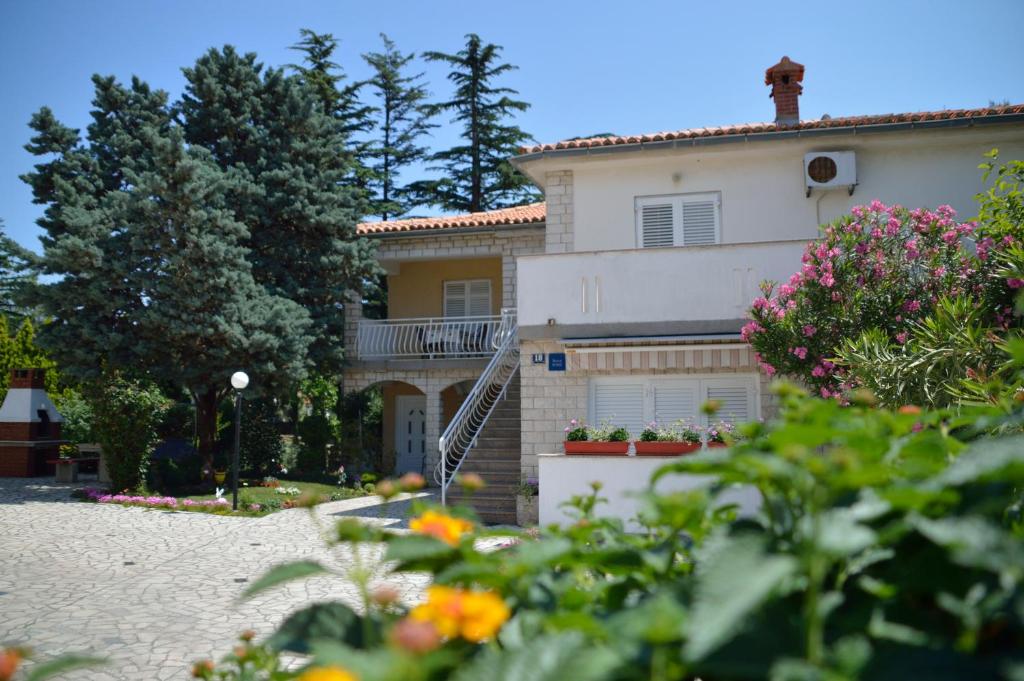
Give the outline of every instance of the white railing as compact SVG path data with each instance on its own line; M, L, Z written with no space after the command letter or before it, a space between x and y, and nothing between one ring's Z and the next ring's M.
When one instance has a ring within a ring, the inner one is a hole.
M503 398L509 384L519 367L519 352L518 329L515 309L505 309L502 314L501 322L494 336L495 353L439 440L440 458L434 472L435 481L441 486L441 504L446 504L447 489L472 448L498 402Z
M423 359L485 357L492 355L495 347L495 338L502 320L502 316L469 316L465 317L430 318L415 318L376 320L361 319L357 331L357 354L360 359L419 358Z

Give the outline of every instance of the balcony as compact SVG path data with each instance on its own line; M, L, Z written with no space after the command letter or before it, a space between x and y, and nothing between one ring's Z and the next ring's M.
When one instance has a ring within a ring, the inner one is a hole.
M357 355L360 360L433 360L486 358L494 355L496 342L500 340L503 319L508 319L515 311L504 311L504 315L430 318L432 317L378 320L360 319L357 331Z
M669 248L641 249L524 256L518 259L518 303L520 334L523 338L734 333L739 330L751 302L758 294L758 284L764 280L785 281L799 269L806 240Z

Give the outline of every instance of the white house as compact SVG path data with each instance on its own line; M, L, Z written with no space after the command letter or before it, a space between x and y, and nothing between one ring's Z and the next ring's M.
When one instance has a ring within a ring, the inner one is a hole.
M360 344L352 370L356 388L383 380L413 382L424 406L424 425L397 393L385 399L396 435L422 429L421 459L425 470L443 461L447 480L453 467L477 471L494 482L483 509L505 509L492 519L507 520L518 478L538 475L538 455L560 453L565 424L573 417L596 423L609 418L637 433L645 421L701 420L697 407L709 397L723 402L726 416L740 421L769 415L772 405L749 349L738 336L744 314L762 279L785 280L798 269L804 244L817 236L819 226L872 199L914 207L950 204L965 218L976 214L974 195L983 188L978 167L984 153L997 146L1004 158L1024 158L1024 106L800 120L798 108L805 68L785 57L765 74L777 110L774 122L699 128L624 137L586 139L534 146L511 160L545 192L546 204L470 216L364 225L362 231L381 239L381 259L389 270L390 316L437 317L432 321L352 321L362 340L381 327L406 327L414 357L388 351L401 333L391 329L383 356L368 357ZM587 484L589 460L583 457L576 476L558 473L566 492ZM431 301L431 313L401 300ZM456 381L464 381L447 402L442 393ZM542 497L560 483L541 479ZM466 341L481 337L483 327L489 345ZM519 472L509 478L513 457Z

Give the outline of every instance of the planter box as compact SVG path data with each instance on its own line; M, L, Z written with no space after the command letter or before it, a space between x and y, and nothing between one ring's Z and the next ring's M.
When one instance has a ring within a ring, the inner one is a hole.
M637 441L634 443L637 456L677 456L698 451L701 447L701 443L679 442Z
M625 456L628 454L629 442L602 442L580 441L564 441L564 450L567 455L572 455Z
M728 444L721 442L708 442L707 445L708 448L728 448Z

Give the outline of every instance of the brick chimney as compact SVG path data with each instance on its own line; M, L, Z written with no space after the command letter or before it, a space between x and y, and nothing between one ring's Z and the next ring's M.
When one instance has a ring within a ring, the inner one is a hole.
M776 108L776 115L775 122L779 125L787 125L799 123L799 95L803 92L801 83L804 75L804 66L790 60L787 56L783 56L780 62L766 70L765 79L765 84L771 86L770 97L774 99Z

